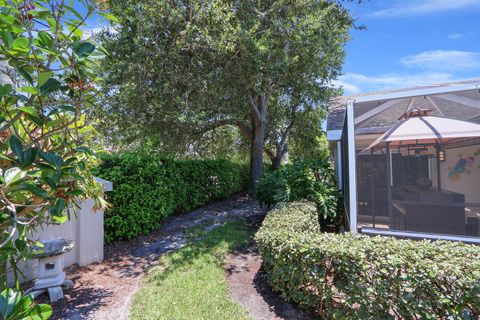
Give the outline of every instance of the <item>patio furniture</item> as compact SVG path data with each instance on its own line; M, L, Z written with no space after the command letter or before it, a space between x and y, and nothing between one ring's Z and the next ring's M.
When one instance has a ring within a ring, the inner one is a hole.
M441 182L440 159L440 149L448 144L460 142L480 137L480 125L475 123L447 118L427 115L430 110L422 109L413 109L406 112L399 118L399 122L373 142L367 149L371 152L385 148L387 172L387 210L392 224L391 228L395 228L395 220L399 214L404 216L404 230L411 231L419 231L441 233L437 230L443 230L442 226L432 227L438 231L426 231L428 217L432 220L429 224L436 225L435 220L441 220L445 218L446 232L465 235L465 220L464 205L453 206L449 203L438 202L442 197L430 197L427 202L418 200L408 203L396 202L394 207L393 188L392 149L406 149L408 154L413 149L415 155L417 150L421 152L428 152L433 147L436 161L436 172L437 188L439 192L444 192ZM416 192L419 196L422 193L424 201L428 192L424 190ZM463 231L460 225L461 217L463 217ZM447 225L453 223L452 227Z
M441 190L430 189L426 190L413 186L404 186L394 191L392 203L394 214L393 229L400 230L445 234L465 235L466 231L465 216L465 196L462 194Z

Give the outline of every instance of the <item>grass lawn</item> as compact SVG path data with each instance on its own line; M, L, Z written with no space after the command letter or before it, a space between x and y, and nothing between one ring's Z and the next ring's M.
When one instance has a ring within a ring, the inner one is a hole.
M175 252L168 254L160 259L158 267L154 268L146 278L140 291L135 295L131 311L130 319L176 319L251 319L246 311L230 298L223 267L226 254L232 250L248 243L254 233L246 228L244 222L231 222L208 233L199 228L191 229L189 233L190 242L187 246Z

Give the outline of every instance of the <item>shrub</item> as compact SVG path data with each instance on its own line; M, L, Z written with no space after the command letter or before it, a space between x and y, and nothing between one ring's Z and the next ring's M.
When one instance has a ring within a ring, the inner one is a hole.
M332 221L337 217L338 191L334 170L330 162L326 161L299 161L275 171L266 172L260 181L257 187L256 198L262 203L271 206L283 202L289 202L303 200L309 200L316 203L322 218Z
M297 303L301 306L316 311L325 319L478 319L480 313L480 247L455 242L437 241L417 241L383 237L370 237L358 235L320 233L314 204L302 203L289 203L277 207L269 213L256 235L256 239L264 264L264 269L274 290L281 292L284 298Z
M105 238L107 243L115 240L130 239L140 234L146 234L158 228L162 220L174 213L186 212L204 205L215 200L221 199L244 190L246 184L247 174L246 167L224 160L175 160L161 157L153 153L127 152L103 157L103 162L98 171L98 176L113 182L115 190L108 194L108 201L114 206L105 213Z
M0 225L0 315L0 319L47 319L49 306L35 305L30 296L23 296L20 289L23 261L31 258L41 246L31 237L34 232L50 224L61 224L73 217L79 201L90 198L94 199L96 210L105 206L101 185L96 182L91 170L96 162L94 154L89 148L93 132L89 116L98 105L97 65L107 52L84 36L81 30L87 28L86 21L90 21L90 17L101 14L94 1L80 1L76 7L80 13L62 1L12 1L0 0L0 15ZM6 278L11 273L15 289L7 289L9 282Z

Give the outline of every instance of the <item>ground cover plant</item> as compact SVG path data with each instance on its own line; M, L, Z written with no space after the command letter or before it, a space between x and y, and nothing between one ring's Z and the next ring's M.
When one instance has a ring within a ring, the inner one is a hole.
M439 241L418 241L381 237L356 236L348 234L321 233L315 204L309 203L289 203L278 206L269 213L255 237L272 287L281 293L283 297L304 307L315 311L325 319L477 319L480 315L480 247L462 243Z
M149 319L250 319L247 312L232 300L229 294L223 266L225 257L228 252L249 243L253 235L252 231L247 229L243 221L230 222L210 232L204 231L200 226L190 230L190 242L186 247L162 257L159 262L159 266L152 270L145 280L144 284L133 300L130 319L134 320Z
M107 242L123 239L130 239L140 234L146 234L158 228L162 220L175 213L184 213L200 207L214 201L227 197L245 190L248 177L248 167L225 160L175 160L171 158L166 158L154 153L142 152L124 152L103 157L103 163L98 169L97 175L114 183L114 190L108 194L108 201L114 206L105 213L105 236Z

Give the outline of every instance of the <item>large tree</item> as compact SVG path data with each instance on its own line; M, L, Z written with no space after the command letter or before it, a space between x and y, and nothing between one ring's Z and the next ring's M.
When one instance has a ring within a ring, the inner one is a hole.
M252 192L263 172L263 156L268 133L278 130L268 124L286 123L275 119L281 118L293 123L283 136L287 137L295 123L295 114L309 107L321 104L331 91L331 81L340 74L344 56L344 48L352 22L349 12L337 1L317 0L243 0L239 1L211 0L170 1L154 0L129 1L111 0L112 10L121 21L114 32L106 32L103 36L104 45L113 53L107 61L108 78L109 96L104 110L109 120L116 120L115 133L136 141L145 135L156 135L167 148L185 144L195 136L204 136L205 132L223 126L236 126L250 143L251 185ZM277 152L281 160L284 146L280 138Z

